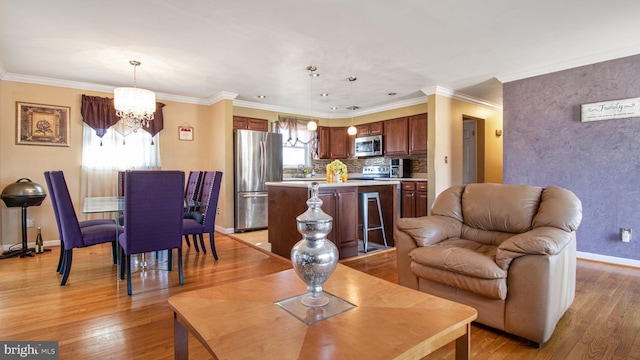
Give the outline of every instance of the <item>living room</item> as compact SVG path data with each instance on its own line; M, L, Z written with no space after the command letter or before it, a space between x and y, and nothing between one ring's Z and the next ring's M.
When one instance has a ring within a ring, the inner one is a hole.
M492 138L500 144L485 155L496 159L486 163L488 176L485 181L543 186L556 185L571 189L582 200L584 217L577 234L579 258L635 267L640 266L640 246L633 235L630 243L620 242L620 228L637 228L640 199L635 186L640 150L634 135L640 128L637 117L585 123L580 121L580 105L589 103L639 97L640 58L638 52L626 47L613 57L575 66L567 66L546 71L530 72L528 76L501 79L504 113L494 107L468 103L448 96L437 89L422 96L423 102L375 114L363 114L353 119L358 124L378 119L426 112L432 115L442 109L469 106L475 110L463 112L467 115L488 119L488 128L503 131L501 137ZM25 177L44 185L43 172L51 169L63 170L69 179L72 196L78 207L83 203L80 190L82 121L79 108L82 94L105 97L112 96L111 90L84 89L16 80L15 71L4 64L6 71L0 71L0 176L2 187ZM232 175L231 148L231 123L233 115L252 116L276 121L278 112L247 107L245 103L223 95L207 103L197 103L163 99L166 131L160 133L163 168L187 171L194 169L216 169ZM70 147L23 146L15 144L16 124L16 105L18 101L66 106L71 108ZM448 126L429 129L430 199L452 184L460 182L460 158L456 143L441 144L434 141L460 131L459 127ZM29 214L42 229L45 240L53 241L59 237L50 203L46 200L42 206L29 208ZM3 207L1 212L2 222L2 243L6 248L20 240L20 210ZM233 226L233 184L228 181L221 192L217 228L223 233ZM196 130L195 140L187 142L178 140L177 129L185 121ZM319 117L320 122L343 125L349 124L351 117L332 119ZM35 228L29 228L29 238L35 237ZM449 156L449 164L444 164L444 157ZM0 262L1 267L9 266Z

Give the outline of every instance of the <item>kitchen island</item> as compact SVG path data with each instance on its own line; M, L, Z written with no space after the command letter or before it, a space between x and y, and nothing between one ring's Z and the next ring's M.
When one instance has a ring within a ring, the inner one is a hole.
M398 189L400 182L395 180L382 180L380 181L349 181L345 183L328 183L324 181L317 181L319 185L319 192L318 197L323 201L322 210L333 218L333 229L328 235L328 239L336 244L341 259L358 255L358 239L362 239L361 230L361 223L358 199L358 192L379 192L386 237L389 246L394 246L395 225L398 214ZM290 258L291 249L302 237L297 230L296 217L307 210L306 202L311 194L311 181L266 182L268 194L268 236L272 252L286 258ZM369 242L383 244L381 231L374 231L369 233ZM369 209L370 219L370 224L378 224L377 209L373 201Z

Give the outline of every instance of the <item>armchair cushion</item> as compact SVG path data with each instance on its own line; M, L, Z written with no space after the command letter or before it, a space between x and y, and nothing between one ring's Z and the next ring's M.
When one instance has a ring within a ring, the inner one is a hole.
M410 235L416 242L417 246L428 246L450 238L461 237L462 222L452 218L444 216L430 216L432 217L408 218L399 219L397 226Z
M511 262L516 258L526 255L557 255L572 241L573 237L572 233L553 227L540 227L525 233L516 235L501 243L497 250L495 257L497 265L502 269L507 270Z
M416 275L454 287L470 291L491 298L505 300L507 292L507 271L498 266L495 261L497 247L459 238L445 240L432 246L418 247L409 253L412 262L411 267ZM434 272L433 269L443 270Z
M475 229L511 233L522 233L531 229L533 216L537 213L540 201L541 188L532 186L501 184L468 184L463 191L461 206L465 225Z

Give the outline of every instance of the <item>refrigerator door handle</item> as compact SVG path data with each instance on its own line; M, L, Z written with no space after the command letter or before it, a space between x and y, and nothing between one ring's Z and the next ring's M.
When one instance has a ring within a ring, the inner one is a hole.
M266 153L265 142L261 140L259 143L260 155L260 161L259 159L260 165L260 173L259 177L261 182L265 182L265 174L266 158L265 151Z
M264 197L268 197L268 194L245 194L241 196L244 198L249 198Z

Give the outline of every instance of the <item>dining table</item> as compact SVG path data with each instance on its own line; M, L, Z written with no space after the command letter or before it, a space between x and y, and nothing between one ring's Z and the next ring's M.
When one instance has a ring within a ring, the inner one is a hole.
M120 221L120 214L124 212L125 204L125 198L121 196L107 196L103 197L85 197L83 207L83 214L116 213L115 219L117 227L121 226ZM193 200L185 199L184 204L184 209L194 209L202 206L206 206L206 204ZM120 253L120 248L118 240L118 231L114 232L116 248L116 253L117 275L120 271L120 256L117 255ZM119 274L117 277L120 280Z
M118 228L123 224L120 224L120 213L124 211L125 202L124 197L114 196L108 196L106 197L88 197L84 199L83 210L81 211L85 214L116 213L115 219L117 227L114 234L116 251L114 255L116 257L115 261L117 268L117 279L120 280L119 274L120 272L120 248L118 238Z

